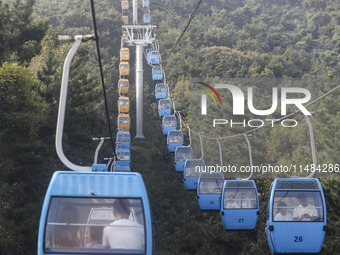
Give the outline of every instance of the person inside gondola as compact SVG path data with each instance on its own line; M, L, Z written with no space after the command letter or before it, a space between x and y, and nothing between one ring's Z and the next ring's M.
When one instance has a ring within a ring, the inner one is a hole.
M191 166L189 171L187 175L189 177L194 177L198 176L200 171L200 167L198 166Z
M103 227L99 226L91 226L90 229L90 234L91 242L86 245L86 248L93 248L97 249L100 248L104 248L102 244Z
M220 194L221 192L221 188L219 187L215 187L213 191L214 194Z
M304 193L299 193L297 197L299 204L294 210L293 215L293 220L296 221L314 221L317 217L318 216L317 214L316 207L313 205L308 203L306 194Z
M144 237L143 226L136 222L129 219L130 211L131 213L130 204L128 199L116 199L113 203L113 213L116 219L115 221L108 226L104 228L103 235L103 241L102 243L104 247L109 247L112 249L123 249L144 250Z
M275 221L292 221L293 219L292 215L291 213L287 211L287 204L285 202L281 201L277 204L278 212L275 216Z
M241 208L251 208L253 207L251 203L251 201L248 196L247 191L241 191Z
M234 195L230 195L229 198L229 200L226 206L226 208L230 208L231 209L235 208L239 208L239 204L234 200L235 196Z
M52 233L51 239L51 244L53 247L64 248L78 248L82 247L83 243L83 232L81 228L77 225L79 220L79 214L77 208L71 205L66 205L63 209L59 218L57 222L61 225L56 225Z
M202 194L206 194L209 193L209 189L208 188L207 183L203 183L202 186L201 192Z
M181 152L177 152L177 161L184 161L185 159L185 152L179 151Z

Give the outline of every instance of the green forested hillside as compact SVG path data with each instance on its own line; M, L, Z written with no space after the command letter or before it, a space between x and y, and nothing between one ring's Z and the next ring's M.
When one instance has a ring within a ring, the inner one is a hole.
M197 0L160 0L150 2L152 24L157 26L155 33L159 43L168 84L178 109L187 123L194 120L189 111L190 85L195 78L213 81L232 78L324 78L326 82L309 86L313 99L338 85L340 42L340 1L333 0L204 0L178 47L171 50L196 4ZM57 34L71 35L92 33L89 1L43 0L2 0L0 6L0 169L0 254L36 254L38 226L41 207L49 180L55 170L65 169L55 153L54 139L63 62L70 47L57 41ZM132 168L142 174L148 191L154 218L158 224L156 254L269 254L265 231L265 206L271 179L256 179L260 197L260 215L255 231L238 231L228 232L224 230L218 213L200 212L195 193L186 191L182 182L182 176L175 173L172 154L168 153L165 138L161 133L161 120L158 115L150 66L144 64L144 140L133 140L132 159ZM70 77L70 86L65 125L64 150L71 161L86 165L91 164L96 144L91 141L92 137L108 136L94 42L87 42L80 47L73 62ZM259 130L251 138L255 164L268 163L275 165L284 163L305 164L311 162L309 139L307 125L302 124L291 132L279 127ZM116 130L118 69L121 29L121 12L120 1L95 1L99 36L109 103L112 129ZM340 148L339 90L312 107L318 163L339 163L338 152ZM340 254L340 224L338 214L340 207L340 179L321 178L327 202L328 226L322 254ZM225 162L230 162L235 165L248 164L247 147L241 138L222 143ZM131 98L132 138L135 134L135 95L132 87ZM100 154L100 159L111 156L112 150L107 142ZM200 155L198 136L192 136L196 154ZM216 143L204 140L205 147L218 150ZM129 65L134 68L134 51ZM130 75L130 82L134 84L134 75ZM232 129L229 134L241 132Z

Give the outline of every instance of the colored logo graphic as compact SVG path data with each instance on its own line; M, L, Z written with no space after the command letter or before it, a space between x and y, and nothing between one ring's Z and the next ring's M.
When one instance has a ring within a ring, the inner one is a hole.
M212 93L208 90L209 89L216 95L222 107L222 102L220 97L216 90L211 86L205 83L201 82L197 82L197 83L202 85L206 87L208 89L203 88L198 88L200 89L207 93L212 99L214 102L216 106L217 104L217 103ZM207 96L206 94L202 94L201 109L201 113L202 115L206 115L207 113Z
M222 102L220 97L216 90L211 86L202 82L197 82L197 83L202 85L210 89L217 97L218 98L221 105L222 107ZM199 88L202 90L206 92L213 100L215 104L216 106L217 104L217 103L214 97L211 92L206 89L202 88Z

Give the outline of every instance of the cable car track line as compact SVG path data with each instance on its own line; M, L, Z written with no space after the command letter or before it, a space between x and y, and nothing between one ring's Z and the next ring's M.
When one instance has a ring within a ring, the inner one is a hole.
M170 52L174 52L173 51L177 46L185 33L189 26L197 11L202 1L203 0L199 0L195 8L191 14L188 22L186 26L182 32L180 36L177 40L175 44L170 51Z
M109 134L113 151L114 158L118 158L116 157L115 148L115 144L114 144L112 132L110 122L108 107L104 78L102 66L101 59L99 44L99 40L97 30L97 26L96 22L94 5L93 0L90 0L90 7L91 11L93 28L95 44L96 44L96 50L98 61L99 68L101 80L102 87L104 100L106 115L109 130Z

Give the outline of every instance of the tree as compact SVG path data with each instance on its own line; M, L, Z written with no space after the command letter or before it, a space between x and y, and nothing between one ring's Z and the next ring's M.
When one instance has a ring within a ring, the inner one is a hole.
M0 0L0 33L1 37L0 42L0 61L9 60L10 56L15 59L20 63L28 63L33 56L39 53L40 49L40 42L44 36L48 26L48 21L35 19L33 15L33 10L34 0L26 0L24 3L22 0L18 0L11 6L8 4L3 4Z
M16 63L5 63L0 67L0 110L2 113L0 119L0 143L7 146L0 146L1 169L0 178L2 182L1 188L0 219L2 230L7 231L1 236L6 236L6 239L0 239L0 248L2 252L9 254L27 254L26 251L34 249L37 232L35 227L40 215L39 205L41 201L41 197L39 196L41 185L40 181L44 175L41 162L43 143L39 138L38 134L41 123L46 119L46 105L38 93L35 78L26 68Z

